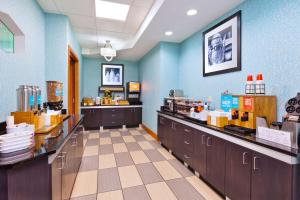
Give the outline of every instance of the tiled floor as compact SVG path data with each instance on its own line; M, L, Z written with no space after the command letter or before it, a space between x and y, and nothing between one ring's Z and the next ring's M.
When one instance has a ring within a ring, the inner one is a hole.
M128 129L127 131L117 130L113 130L102 132L96 131L84 132L84 143L85 147L81 167L76 179L72 195L72 200L169 200L221 200L221 198L202 181L197 177L181 163L177 160L156 141L143 130L135 129Z

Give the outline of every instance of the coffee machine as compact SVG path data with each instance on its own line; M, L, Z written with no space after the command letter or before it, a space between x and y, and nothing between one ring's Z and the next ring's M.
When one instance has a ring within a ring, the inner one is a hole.
M131 81L127 83L127 91L126 93L128 102L132 105L140 105L143 103L140 101L141 91L141 84L139 82L135 82Z
M256 129L256 118L261 117L265 118L268 125L277 120L277 101L276 96L270 96L262 95L264 96L256 95L233 95L233 98L238 98L238 107L231 109L232 116L232 120L230 120L230 125L225 127L225 129L232 130L243 133L255 133Z

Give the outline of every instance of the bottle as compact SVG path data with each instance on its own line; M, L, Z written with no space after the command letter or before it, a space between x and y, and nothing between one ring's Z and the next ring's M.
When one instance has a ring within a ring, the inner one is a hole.
M247 77L246 88L245 93L248 94L253 94L255 93L254 89L255 90L253 82L253 77L252 75L248 75Z

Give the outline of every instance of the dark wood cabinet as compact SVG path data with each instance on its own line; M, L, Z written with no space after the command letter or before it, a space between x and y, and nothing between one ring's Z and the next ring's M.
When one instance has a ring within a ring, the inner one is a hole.
M194 140L195 144L194 145L194 159L193 166L194 168L199 174L202 178L206 178L206 142L207 134L204 133L204 132L197 130L196 129L194 136Z
M223 140L214 136L208 135L206 141L206 180L213 186L221 193L224 194L225 190L225 179L226 149L226 142Z
M80 113L84 115L84 121L83 126L84 124L85 129L90 130L99 129L101 125L102 126L107 127L115 127L124 125L129 126L137 126L142 123L142 108L140 107L130 107L122 108L118 107L116 108L82 108Z
M52 200L61 200L62 198L62 171L64 159L64 156L61 152L55 159L51 165L51 169L52 179L51 183L52 187Z
M82 109L80 113L84 115L84 119L83 124L86 129L99 129L102 118L102 114L100 109Z
M299 191L297 187L300 182L300 165L291 165L241 146L212 135L193 128L163 116L158 116L158 136L164 146L172 151L175 156L186 163L192 168L199 173L202 178L220 193L232 200L296 200L300 200Z
M266 200L270 199L275 200L292 199L292 169L291 165L267 156L254 152L252 158L251 196L251 200Z
M250 200L251 190L251 182L252 156L252 151L248 149L241 146L230 143L226 143L226 179L225 190L226 195L232 200Z

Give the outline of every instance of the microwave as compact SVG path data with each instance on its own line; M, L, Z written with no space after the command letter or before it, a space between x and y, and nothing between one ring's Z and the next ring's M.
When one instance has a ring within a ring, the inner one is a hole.
M173 98L164 98L164 105L163 107L164 111L175 112L175 99Z

